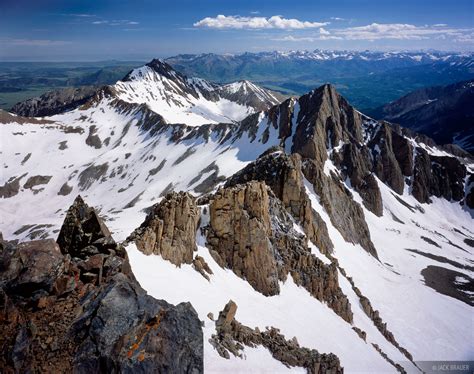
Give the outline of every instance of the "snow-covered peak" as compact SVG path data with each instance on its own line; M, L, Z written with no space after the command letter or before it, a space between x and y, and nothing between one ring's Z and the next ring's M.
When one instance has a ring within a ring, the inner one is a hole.
M258 109L263 110L267 109L272 106L280 103L284 99L281 95L261 87L247 80L242 80L224 85L217 89L219 95L231 100L243 103L247 103Z
M222 86L213 83L197 77L189 78L178 72L165 62L156 59L143 66L132 70L123 80L118 82L114 87L120 99L130 103L145 104L153 111L161 115L169 123L181 123L193 126L215 123L234 123L257 111L267 109L271 106L277 104L281 101L276 95L248 81L244 81Z

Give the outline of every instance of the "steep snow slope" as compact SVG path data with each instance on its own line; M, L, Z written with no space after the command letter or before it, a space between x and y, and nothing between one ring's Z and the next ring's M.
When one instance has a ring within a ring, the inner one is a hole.
M373 241L378 251L380 262L371 257L357 245L348 244L331 224L324 208L318 203L318 198L311 185L307 182L307 192L311 199L313 207L321 214L328 226L331 238L335 244L335 255L342 267L379 311L400 344L408 349L417 361L450 360L470 360L474 354L470 329L465 328L471 324L472 307L463 302L440 294L431 288L426 287L421 271L429 265L441 266L463 274L472 279L474 275L471 252L461 248L469 248L462 240L474 236L474 223L470 215L460 207L438 198L431 204L420 204L407 193L404 193L402 199L413 207L420 206L423 211L412 210L398 201L384 184L378 181L384 197L384 217L377 217L365 208L365 214ZM439 247L429 243L422 238L434 239ZM444 262L443 258L455 261L455 265ZM440 256L439 259L426 257L431 255ZM473 294L465 294L473 302ZM409 250L420 250L420 255ZM460 222L466 225L460 228ZM356 197L358 193L352 190Z

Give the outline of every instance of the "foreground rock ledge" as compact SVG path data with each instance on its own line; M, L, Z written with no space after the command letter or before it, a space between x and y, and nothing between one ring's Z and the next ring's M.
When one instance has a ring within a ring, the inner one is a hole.
M0 346L0 367L2 373L34 372L112 373L116 372L177 373L203 373L203 338L201 324L193 307L188 302L175 306L147 295L134 278L124 248L115 243L108 230L93 208L88 207L79 196L69 210L58 239L58 244L51 239L21 243L0 241Z

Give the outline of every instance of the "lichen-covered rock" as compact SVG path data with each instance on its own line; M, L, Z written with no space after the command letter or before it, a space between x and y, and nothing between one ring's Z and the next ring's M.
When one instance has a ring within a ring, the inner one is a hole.
M127 240L134 240L139 250L146 254L156 254L178 266L184 263L191 264L193 260L193 252L197 250L196 243L196 231L199 223L200 211L196 204L194 197L188 193L181 192L179 193L171 192L165 196L163 200L159 203L154 205L143 223Z
M252 329L238 322L235 318L237 306L231 299L219 314L216 324L216 334L212 335L210 342L221 356L228 359L230 356L229 352L238 357L242 357L241 351L244 349L244 345L251 347L262 346L269 350L273 357L288 367L300 367L306 369L307 373L312 374L324 374L328 373L335 374L343 373L343 369L341 368L339 358L333 354L321 354L316 350L300 346L296 338L288 340L281 334L279 329L272 327L262 332L257 329Z
M57 245L52 239L21 243L0 241L0 345L1 349L0 366L5 373L24 372L72 372L77 373L146 372L155 373L172 372L203 373L203 347L201 323L193 307L188 302L173 306L162 300L157 300L146 294L132 274L125 250L108 236L103 236L108 230L92 208L91 209L78 197L68 212Z

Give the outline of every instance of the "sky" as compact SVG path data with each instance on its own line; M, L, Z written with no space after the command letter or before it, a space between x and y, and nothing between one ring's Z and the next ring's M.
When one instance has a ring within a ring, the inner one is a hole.
M425 50L474 51L474 0L399 0L395 1L353 0L326 1L310 0L285 1L277 0L133 0L0 0L0 61L89 61L114 59L119 60L147 60L155 57L162 58L184 53L240 53L244 52L328 49L339 50Z

